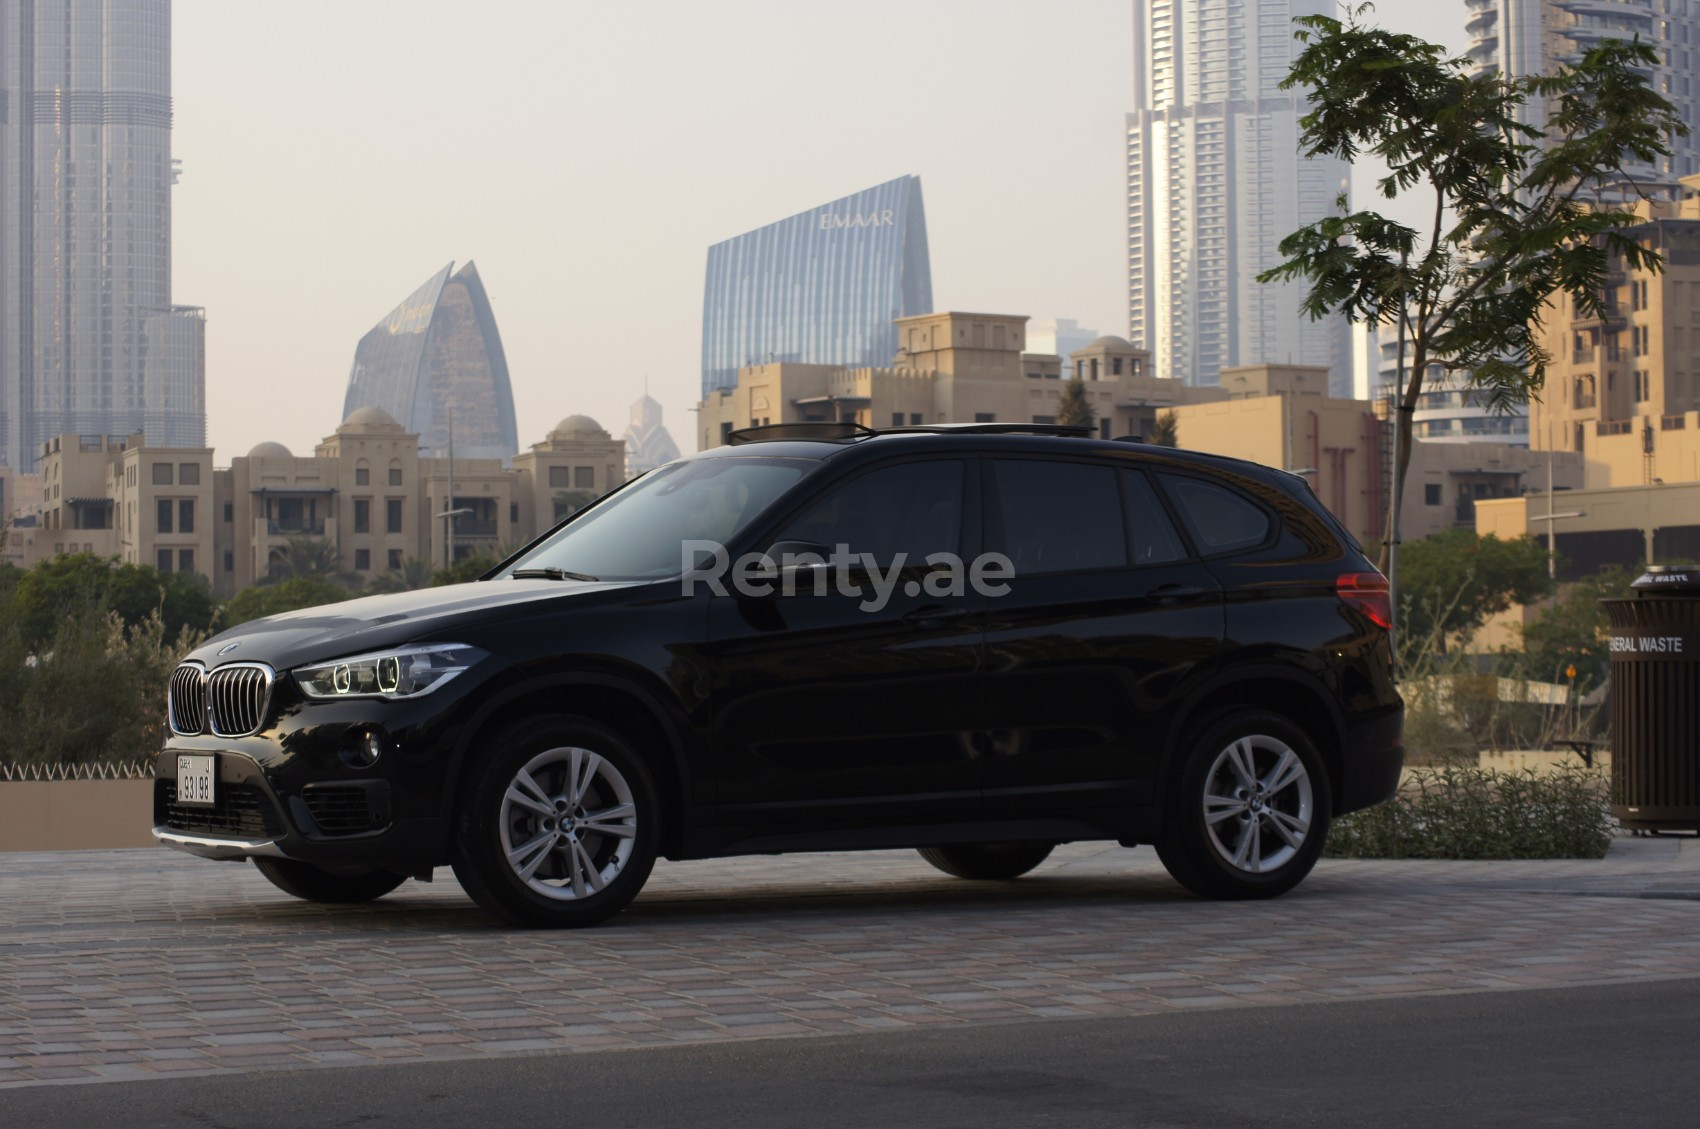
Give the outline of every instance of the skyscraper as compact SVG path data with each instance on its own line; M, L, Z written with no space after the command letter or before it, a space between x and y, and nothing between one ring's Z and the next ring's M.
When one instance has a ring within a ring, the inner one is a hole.
M1155 374L1195 385L1215 385L1222 367L1266 362L1329 366L1332 394L1350 395L1352 375L1350 326L1343 317L1313 322L1299 311L1303 285L1260 285L1255 276L1281 262L1278 243L1297 228L1333 212L1337 196L1346 190L1350 168L1336 159L1302 159L1298 154L1304 92L1278 89L1297 51L1292 20L1300 15L1337 13L1336 0L1134 0L1134 110L1127 117L1129 339L1152 352Z
M151 443L198 447L204 443L204 320L201 310L173 305L171 295L171 51L170 0L0 0L0 462L33 470L44 442L60 433L122 437L145 429Z
M679 448L662 422L663 410L660 404L646 393L630 406L630 424L623 436L627 454L626 474L632 477L656 468L679 457Z
M516 419L505 355L489 301L475 266L470 261L455 274L453 261L439 270L359 341L345 397L344 419L359 407L379 407L420 438L421 457L446 457L449 453L451 421L456 459L498 458L507 463L518 451Z
M890 364L899 344L893 318L932 312L930 265L920 182L917 176L904 176L719 243L709 248L704 307L702 365L702 394L736 385L738 368L769 361L871 367Z
M1466 28L1472 38L1468 54L1478 74L1497 70L1513 76L1548 73L1561 64L1578 62L1584 52L1606 38L1638 39L1656 49L1661 59L1647 76L1654 90L1675 104L1691 131L1689 137L1667 139L1674 153L1652 165L1625 169L1641 190L1674 189L1677 179L1700 171L1700 0L1466 0L1469 11ZM1545 106L1529 104L1524 116L1529 125L1544 126Z

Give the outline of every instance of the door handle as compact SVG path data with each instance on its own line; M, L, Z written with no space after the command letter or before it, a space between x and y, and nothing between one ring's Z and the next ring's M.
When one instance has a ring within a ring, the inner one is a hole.
M1162 605L1174 605L1182 600L1207 594L1209 590L1198 586L1172 583L1161 585L1147 593L1147 597Z
M968 614L968 609L961 607L947 607L939 605L926 605L910 611L902 616L905 622L925 626L936 624L960 618Z

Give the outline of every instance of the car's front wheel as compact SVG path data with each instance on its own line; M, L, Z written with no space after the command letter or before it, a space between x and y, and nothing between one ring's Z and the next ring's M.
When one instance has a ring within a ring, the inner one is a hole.
M1053 843L1008 843L959 844L918 849L921 857L940 871L959 878L974 880L1011 880L1029 872L1045 860L1055 847Z
M1198 733L1172 785L1157 853L1172 876L1195 893L1216 899L1269 898L1289 891L1309 873L1320 856L1328 830L1331 801L1328 778L1314 744L1302 730L1283 717L1269 712L1248 710L1231 714Z
M375 900L392 891L406 880L406 876L378 869L335 871L292 859L257 857L252 859L257 869L274 885L286 893L306 901L331 904L363 903Z
M544 718L521 723L497 733L477 754L480 763L464 795L457 824L455 873L464 889L483 909L515 925L552 928L591 925L611 917L629 904L644 884L656 859L660 812L655 789L643 760L616 734L599 724L580 719Z

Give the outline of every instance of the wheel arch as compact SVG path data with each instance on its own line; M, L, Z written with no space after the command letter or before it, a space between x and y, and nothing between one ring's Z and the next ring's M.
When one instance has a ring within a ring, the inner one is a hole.
M678 853L688 807L684 724L671 715L657 696L629 679L596 672L563 672L522 682L489 699L469 720L452 753L445 798L445 815L454 816L464 793L479 743L493 732L526 718L548 717L579 718L608 726L630 743L649 769L662 806L660 848L664 856Z
M1343 781L1345 738L1344 717L1321 682L1306 673L1283 667L1258 665L1232 668L1217 672L1212 679L1194 690L1178 713L1169 731L1158 795L1167 795L1196 732L1230 709L1261 709L1283 716L1304 731L1315 744L1328 774L1331 809L1338 805Z

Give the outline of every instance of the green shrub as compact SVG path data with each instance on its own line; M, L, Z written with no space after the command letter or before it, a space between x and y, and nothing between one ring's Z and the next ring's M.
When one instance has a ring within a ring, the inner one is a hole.
M1603 858L1614 834L1605 774L1571 765L1541 775L1532 770L1500 772L1462 766L1413 770L1398 794L1381 805L1337 819L1330 832L1326 853L1334 857L1396 859L1506 859Z
M17 622L0 626L0 730L6 734L5 758L21 763L67 764L148 759L159 750L164 734L167 682L181 651L194 647L204 635L192 630L169 634L158 612L127 628L120 613L89 602L68 609L41 648L29 647Z

